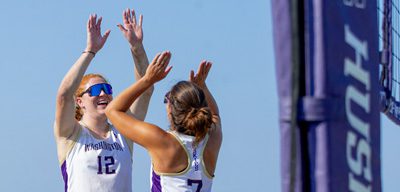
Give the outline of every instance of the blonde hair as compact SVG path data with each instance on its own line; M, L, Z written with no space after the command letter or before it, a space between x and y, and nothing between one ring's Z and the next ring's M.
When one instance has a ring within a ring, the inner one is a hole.
M90 79L95 78L99 78L103 79L107 84L108 82L105 77L99 74L86 74L82 79L79 86L74 95L76 99L77 98L82 96L80 95L86 90L85 87L87 83L88 83ZM78 121L80 121L83 115L83 112L79 105L75 104L75 119Z

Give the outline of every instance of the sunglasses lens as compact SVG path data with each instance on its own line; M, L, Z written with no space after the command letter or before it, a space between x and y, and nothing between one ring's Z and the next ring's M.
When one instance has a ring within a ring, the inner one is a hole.
M101 84L98 84L91 86L89 92L90 96L99 96L102 88L102 85Z
M103 83L102 84L98 84L94 85L89 88L89 92L90 96L99 96L101 92L101 90L103 90L105 94L111 95L112 93L112 89L111 85Z
M112 93L112 86L109 84L102 84L104 85L103 88L104 92L109 95L113 94Z

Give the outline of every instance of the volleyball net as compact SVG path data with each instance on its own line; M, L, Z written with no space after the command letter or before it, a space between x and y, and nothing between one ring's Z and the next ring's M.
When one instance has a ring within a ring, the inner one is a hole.
M386 0L378 1L378 19L380 27L379 36L380 64L380 77L379 82L381 87L380 91L381 111L390 119L397 124L400 124L400 18L399 1Z

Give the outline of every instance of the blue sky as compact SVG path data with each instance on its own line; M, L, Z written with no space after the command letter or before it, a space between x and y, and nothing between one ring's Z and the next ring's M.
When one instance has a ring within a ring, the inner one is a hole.
M173 53L171 63L174 67L167 78L156 85L146 120L166 128L168 124L163 103L163 95L175 82L188 78L190 69L195 69L203 58L214 62L207 82L219 105L223 126L224 138L213 187L215 192L232 191L259 191L260 187L268 191L280 191L280 152L278 118L278 103L274 62L270 1L266 0L254 0L246 2L237 0L215 1L211 0L129 1L83 0L56 1L46 0L36 1L32 0L16 1L5 0L0 3L0 80L4 89L1 95L2 106L0 110L2 122L2 154L0 158L0 191L63 191L63 183L57 159L53 130L56 91L64 75L86 47L86 31L85 27L89 14L96 13L103 17L102 30L111 29L111 34L104 48L97 55L87 72L103 73L113 85L116 94L134 82L132 59L128 44L116 26L122 22L122 11L126 8L134 8L138 14L143 14L144 44L150 59L157 53L164 50L169 50ZM382 176L384 191L392 191L397 188L397 174L400 170L400 152L393 149L400 145L400 128L382 118ZM134 156L133 187L135 191L149 191L149 156L141 147L136 145Z

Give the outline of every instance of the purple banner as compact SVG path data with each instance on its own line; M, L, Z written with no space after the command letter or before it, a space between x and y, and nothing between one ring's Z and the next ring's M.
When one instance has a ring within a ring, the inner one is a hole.
M378 71L379 73L377 2L373 0L339 0L333 1L310 0L300 1L304 7L304 14L303 33L292 33L293 11L290 0L272 0L272 6L274 29L276 67L280 108L281 142L282 192L290 191L291 186L295 186L295 191L302 192L315 191L329 192L344 191L381 192L380 151L380 115ZM291 145L291 121L293 96L292 92L293 86L292 77L293 59L293 35L299 35L304 41L303 49L304 57L300 73L305 75L301 82L296 114L297 114L296 139L296 161L295 171L290 163L293 156ZM296 174L294 184L290 177L292 173Z

